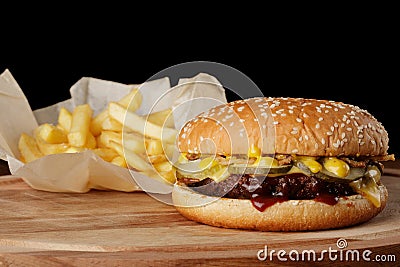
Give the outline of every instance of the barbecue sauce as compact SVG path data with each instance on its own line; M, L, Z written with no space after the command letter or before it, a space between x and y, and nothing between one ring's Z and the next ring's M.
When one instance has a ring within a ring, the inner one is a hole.
M280 203L288 200L289 199L285 197L271 196L263 196L255 195L257 196L252 196L251 201L252 204L258 211L263 212L263 211L277 203ZM340 197L332 195L328 194L321 194L314 199L314 201L321 202L330 205L336 205Z
M269 207L273 206L274 204L283 202L288 200L288 199L284 197L270 196L262 196L254 195L256 196L252 196L251 201L252 205L259 211L262 212L266 210Z

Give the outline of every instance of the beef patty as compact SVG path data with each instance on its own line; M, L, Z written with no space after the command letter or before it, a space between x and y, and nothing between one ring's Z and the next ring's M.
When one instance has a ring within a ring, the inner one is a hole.
M286 199L300 200L307 199L314 199L319 196L324 195L330 195L336 197L348 196L356 194L350 186L346 183L328 182L318 178L312 177L299 173L294 173L276 177L270 177L233 174L223 181L217 183L209 178L204 179L200 181L195 179L182 177L178 178L178 182L186 185L195 191L204 195L240 199L250 199L256 196L271 196L282 197Z

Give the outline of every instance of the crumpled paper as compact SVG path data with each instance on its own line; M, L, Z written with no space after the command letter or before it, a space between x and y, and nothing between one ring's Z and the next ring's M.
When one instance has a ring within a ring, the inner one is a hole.
M21 88L15 80L9 70L5 70L0 76L0 159L7 161L11 174L21 178L34 189L55 192L67 192L84 193L92 189L107 190L115 190L127 192L138 191L166 194L171 192L172 186L168 185L135 171L120 167L105 161L90 150L80 153L47 155L35 161L25 164L19 160L18 141L21 133L25 132L29 134L41 123L56 123L60 108L64 107L71 111L78 105L88 103L92 108L95 115L105 108L110 101L117 101L129 92L132 87L138 87L143 96L143 102L137 113L142 115L168 108L172 108L176 127L179 130L187 120L191 119L199 113L221 103L227 103L224 88L214 76L204 73L200 73L193 77L180 79L176 86L171 87L168 77L149 81L136 85L131 85L89 77L84 77L77 81L70 89L71 98L48 107L33 111Z

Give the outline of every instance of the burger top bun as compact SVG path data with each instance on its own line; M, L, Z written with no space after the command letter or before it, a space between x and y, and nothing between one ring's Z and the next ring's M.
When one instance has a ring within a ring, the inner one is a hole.
M315 156L377 156L387 155L388 147L388 135L382 124L367 111L353 105L332 101L300 98L266 97L259 97L243 100L239 100L215 107L199 115L186 123L179 132L178 147L181 152L212 154L247 154L251 146L257 146L264 155L273 153Z

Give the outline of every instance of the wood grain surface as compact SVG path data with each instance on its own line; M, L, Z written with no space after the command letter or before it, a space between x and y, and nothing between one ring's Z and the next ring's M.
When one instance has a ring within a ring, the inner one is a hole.
M171 206L157 200L143 192L129 193L96 190L83 194L50 193L32 189L19 178L0 178L0 266L174 266L178 265L189 266L203 265L210 266L246 266L257 264L265 266L277 266L282 264L296 266L308 266L315 263L322 266L340 265L345 266L357 266L361 263L375 265L379 263L372 262L349 260L333 261L321 251L330 249L339 251L358 250L362 252L368 249L372 251L371 258L377 255L384 255L391 260L384 263L379 262L381 266L400 266L400 171L396 169L387 169L387 174L382 178L389 190L389 203L383 212L369 222L360 225L342 229L322 231L285 233L261 232L217 228L186 220ZM284 263L277 258L277 251L282 249L288 253L293 250L300 252L307 250L316 250L317 261L294 261L289 259ZM257 257L257 253L266 247L276 251L272 258L261 262ZM347 247L341 250L337 247L338 238L346 239Z

